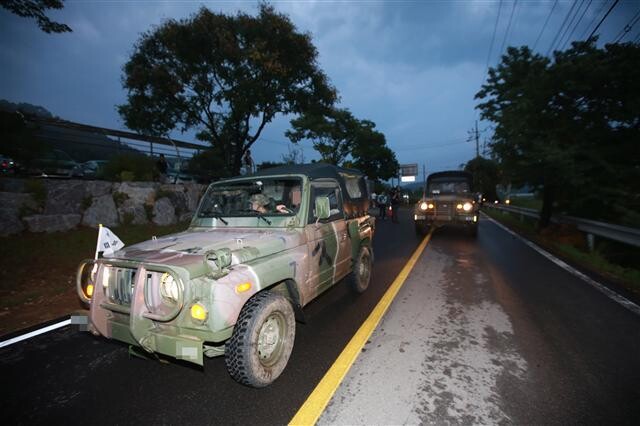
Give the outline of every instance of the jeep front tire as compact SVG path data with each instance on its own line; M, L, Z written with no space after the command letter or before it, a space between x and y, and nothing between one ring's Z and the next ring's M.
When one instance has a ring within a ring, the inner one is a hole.
M359 251L355 260L353 270L349 277L350 283L354 291L358 293L363 293L368 287L370 282L373 262L372 253L370 248L366 246L362 246Z
M225 352L225 362L230 375L238 382L245 385L258 388L265 387L277 379L286 366L293 347L295 335L295 319L293 309L289 301L282 296L265 291L255 295L243 306L231 337L227 344Z

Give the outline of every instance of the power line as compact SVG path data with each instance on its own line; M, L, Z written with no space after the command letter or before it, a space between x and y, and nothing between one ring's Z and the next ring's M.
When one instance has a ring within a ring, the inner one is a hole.
M581 1L576 9L573 14L571 18L559 39L557 47L559 51L560 50L562 49L564 44L563 42L565 35L568 35L571 27L574 21L581 9L585 2L585 0L581 0Z
M566 41L562 44L564 50L566 44L570 42L573 35L580 23L584 17L592 2L592 0L589 0L586 7L585 8L580 17L569 34Z
M589 36L587 40L590 40L594 35L604 21L619 2L619 0L615 0L615 1L603 17L598 24L593 30Z
M446 147L456 145L465 144L469 141L465 140L462 141L456 140L458 141L445 143L437 145L428 145L422 144L405 146L400 148L395 149L395 151L404 151L413 150L428 149L432 149Z
M514 0L514 1L508 24L502 44L500 50L501 55L503 51L509 34L513 18L517 3L517 0Z
M568 12L563 21L557 33L547 51L545 56L549 56L549 55L553 49L553 48L556 43L561 32L563 32L565 26L575 7L577 3L577 0L574 0L571 7Z
M640 10L638 10L638 11L625 26L621 31L615 38L614 36L614 43L619 43L626 35L635 25L640 19Z
M535 49L540 39L546 28L551 16L556 7L558 3L558 0L555 0L555 1L550 11L538 36L535 42L532 50L536 50Z
M581 40L585 40L585 35L589 32L589 28L591 28L600 14L601 14L605 7L608 1L609 0L605 0L600 6L599 8L594 15L590 22L585 28L585 29L579 38Z
M484 76L482 85L486 79L490 61L492 51L495 40L497 29L501 11L502 4L502 0L500 0L499 7L496 19L494 26L494 29L491 41L486 63Z

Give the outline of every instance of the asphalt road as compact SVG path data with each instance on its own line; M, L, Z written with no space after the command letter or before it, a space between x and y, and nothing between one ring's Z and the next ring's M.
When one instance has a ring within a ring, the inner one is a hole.
M463 233L444 229L436 232L389 309L320 419L318 424L581 424L637 424L640 417L640 316L614 302L578 278L554 264L491 222L482 221L477 243Z
M429 314L414 321L424 325L423 330L397 328L408 335L384 345L383 338L377 351L369 344L353 368L367 368L360 359L376 360L376 351L387 358L393 353L410 354L410 346L395 347L418 336L424 337L420 358L421 369L389 391L387 401L404 392L421 372L424 382L414 400L431 402L419 406L415 416L397 414L388 423L415 423L614 424L635 423L640 416L640 318L550 262L489 221L482 221L477 241L457 231L444 229L437 231L412 275L420 274L418 282L426 284L411 287L409 279L384 321L388 326L412 304L415 311ZM129 357L126 346L65 328L0 350L0 373L3 398L0 420L3 424L65 423L120 424L137 422L167 424L284 424L290 420L408 259L418 243L406 211L399 224L379 223L375 241L375 266L372 285L364 295L354 296L343 282L306 307L306 324L298 324L294 351L284 374L271 386L257 391L237 384L228 376L222 358L206 360L203 370L179 363L166 364ZM351 409L341 412L335 400L322 423L358 423L347 418ZM493 354L486 365L477 365L482 359L458 350L468 344L480 346ZM368 366L386 383L397 379L394 370L374 362ZM464 413L464 398L471 398L471 416ZM440 383L435 378L440 371L452 379ZM377 329L371 341L388 332ZM382 417L374 417L372 422L382 423ZM457 371L464 380L454 380ZM341 402L350 402L346 393Z

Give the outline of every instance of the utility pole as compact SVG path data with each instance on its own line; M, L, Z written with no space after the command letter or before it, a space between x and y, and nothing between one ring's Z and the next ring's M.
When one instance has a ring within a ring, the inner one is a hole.
M423 199L426 198L426 166L423 162L423 193L422 197Z
M477 188L479 183L478 168L478 163L480 158L479 147L479 139L478 122L479 121L475 120L475 128L468 131L469 137L466 141L471 141L475 138L476 150L476 156L473 162L473 180L474 188Z
M476 119L475 124L475 131L476 149L476 158L480 157L479 156L479 137L478 126L478 122Z

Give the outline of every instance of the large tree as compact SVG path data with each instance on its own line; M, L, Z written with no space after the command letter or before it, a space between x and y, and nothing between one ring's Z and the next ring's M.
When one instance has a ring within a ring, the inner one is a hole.
M351 152L353 162L352 166L361 171L369 178L373 180L387 180L398 175L399 165L395 153L386 145L386 138L384 134L376 130L373 122L366 120L362 120Z
M369 120L360 120L354 117L348 109L331 108L321 111L317 111L297 117L291 121L292 129L285 133L294 144L304 140L311 140L314 146L321 156L321 161L336 165L358 168L371 179L378 179L385 180L397 175L397 171L399 167L395 154L387 145L385 135L375 129L375 123Z
M309 34L299 33L288 17L275 11L271 6L262 4L256 17L242 13L232 16L212 12L205 8L188 18L177 21L169 20L142 35L124 69L123 85L128 92L127 103L117 108L128 127L144 134L163 136L176 129L183 131L195 129L199 139L210 142L223 155L226 174L237 174L240 169L242 156L258 139L263 129L278 114L300 113L330 106L336 101L337 93L317 64L317 52Z
M62 9L64 6L62 0L1 0L0 6L21 17L32 18L36 20L38 25L41 30L47 33L52 33L72 32L71 28L65 24L59 23L51 20L46 14L47 9Z
M491 146L492 152L500 162L506 179L516 184L527 183L539 186L544 194L540 226L548 225L554 206L569 213L596 219L634 222L633 211L640 201L633 195L638 193L639 170L637 164L640 135L640 84L635 76L640 58L640 48L634 44L610 45L598 50L593 39L587 42L575 42L568 51L554 53L553 60L534 54L526 47L509 48L498 67L490 69L488 79L476 97L484 101L478 105L482 117L495 123L496 127Z
M495 160L489 159L479 156L469 161L464 165L464 170L473 174L474 176L474 191L482 193L483 197L492 200L497 200L496 187L500 182L500 170L499 165Z
M315 150L319 152L322 161L330 164L339 165L343 163L350 154L358 134L360 123L347 109L330 108L323 111L317 111L299 116L291 121L292 130L286 131L286 135L294 144L306 139L312 141Z

